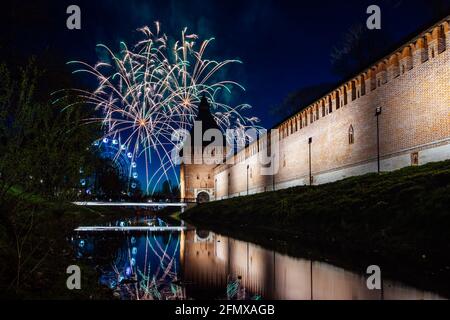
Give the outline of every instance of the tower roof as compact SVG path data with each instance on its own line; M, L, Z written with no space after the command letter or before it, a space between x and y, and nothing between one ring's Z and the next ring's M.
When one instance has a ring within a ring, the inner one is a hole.
M202 133L203 133L207 130L212 128L216 129L220 129L215 120L212 114L211 115L210 105L205 96L203 95L199 104L198 109L198 113L196 118L195 121L201 121L202 123ZM192 134L193 129L192 127L191 132Z
M203 148L210 144L210 141L203 141L203 136L206 130L211 129L216 129L221 131L218 125L211 112L211 108L207 98L203 95L200 102L198 106L198 113L195 120L201 122L202 128L202 135L201 139ZM194 125L189 131L191 138L191 146L195 148ZM223 145L225 146L226 142L224 141Z

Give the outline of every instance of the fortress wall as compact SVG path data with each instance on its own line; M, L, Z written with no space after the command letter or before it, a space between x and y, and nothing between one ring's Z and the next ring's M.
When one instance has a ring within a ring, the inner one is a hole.
M290 118L277 127L280 131L280 141L279 172L274 176L261 176L256 152L249 147L239 152L235 157L239 162L234 165L222 165L214 169L216 194L219 199L247 194L247 164L249 167L248 194L260 192L283 188L309 183L309 150L308 139L312 137L311 152L311 165L314 184L327 183L347 177L377 171L377 136L375 111L377 107L383 107L379 119L381 170L386 171L394 170L410 165L450 159L450 69L449 28L447 19L416 38L413 42L404 46L372 67ZM417 151L418 163L412 161ZM350 134L353 130L353 140L350 144Z

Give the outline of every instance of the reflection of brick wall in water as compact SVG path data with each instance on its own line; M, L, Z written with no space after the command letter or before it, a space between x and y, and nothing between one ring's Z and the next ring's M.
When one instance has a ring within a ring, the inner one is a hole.
M199 294L204 295L209 299L226 298L227 279L235 279L240 275L242 286L246 291L248 296L253 297L257 294L265 299L290 300L308 300L312 298L316 300L337 299L362 299L367 300L384 298L389 299L440 299L438 295L418 290L387 280L383 281L383 290L369 290L366 285L367 275L355 273L323 262L306 260L292 257L263 248L257 245L207 232L188 230L182 234L182 239L180 248L182 275L183 282L193 284ZM187 297L193 297L193 289L187 289Z
M288 260L294 259L262 248L256 245L210 233L212 237L202 237L197 235L196 231L186 231L184 239L182 268L183 280L188 283L193 283L199 290L203 289L209 291L213 288L220 294L222 298L226 297L227 282L240 278L241 285L249 295L260 295L266 298L276 298L285 299L293 295L297 298L309 298L309 296L296 296L301 289L291 290L285 290L290 287L288 282L298 283L299 277L292 277L293 274L309 272L309 267L301 271L296 264L295 272L286 271L283 257ZM280 269L276 276L274 266L276 260ZM279 288L275 288L275 280L279 283ZM310 288L303 293L309 294Z
M280 131L280 171L273 177L260 175L258 161L259 144L255 143L240 152L235 157L237 164L217 166L213 171L215 195L217 199L247 194L247 175L249 193L261 192L270 190L309 183L309 153L308 139L312 137L311 152L311 166L314 185L324 183L377 170L377 135L375 111L377 107L382 107L382 112L379 118L381 171L388 171L411 165L424 164L428 162L450 159L450 47L449 16L442 21L360 74L277 126Z
M228 282L239 277L243 288L246 288L248 294L258 294L269 298L273 294L274 286L274 274L273 265L275 252L265 250L258 246L211 233L211 238L197 236L196 231L186 231L184 241L184 248L182 265L183 271L183 280L205 290L216 289L218 293L225 297Z
M182 263L182 268L183 280L188 283L192 283L199 288L214 288L219 291L225 296L226 292L226 281L228 264L226 263L228 259L227 255L228 253L227 248L223 249L227 244L221 236L215 235L211 238L200 236L193 230L189 230L184 233L184 247Z

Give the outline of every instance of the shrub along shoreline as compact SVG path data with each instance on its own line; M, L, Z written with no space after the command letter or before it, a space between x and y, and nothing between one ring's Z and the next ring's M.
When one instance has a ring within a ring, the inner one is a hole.
M77 226L84 225L101 224L112 221L116 218L123 218L127 216L134 215L134 211L125 209L93 208L75 206L66 202L52 202L44 200L38 196L31 195L23 197L11 196L5 201L0 204L0 209L7 216L3 216L0 225L0 288L0 299L100 299L113 299L112 291L108 288L100 285L97 272L93 268L82 261L76 259L74 251L69 238ZM68 290L66 286L67 275L66 270L69 265L78 265L81 270L81 290Z
M196 225L297 256L325 261L363 273L368 265L375 264L380 266L385 277L394 278L423 289L434 290L450 298L450 210L450 160L417 167L409 167L394 172L378 174L369 174L319 186L305 186L203 204L186 211L181 218Z

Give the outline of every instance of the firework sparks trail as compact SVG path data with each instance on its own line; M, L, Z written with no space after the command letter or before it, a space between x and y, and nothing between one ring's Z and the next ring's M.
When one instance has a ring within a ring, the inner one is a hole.
M245 90L239 83L231 80L218 80L218 73L227 65L241 62L237 60L216 61L205 58L205 52L213 38L197 43L199 38L196 34L187 34L187 29L182 30L180 39L170 46L168 36L160 32L160 25L156 21L154 32L148 26L138 29L143 35L143 39L130 49L123 41L120 46L120 52L116 54L104 44L97 45L106 51L108 58L92 66L82 61L72 61L68 63L80 66L74 73L86 73L94 77L99 85L92 91L76 89L68 90L74 92L85 104L92 105L102 116L86 119L87 123L100 122L104 129L104 138L121 139L132 154L132 162L143 155L146 166L146 192L153 185L152 193L160 180L171 172L177 177L174 164L171 158L171 150L177 146L172 140L172 134L178 130L189 130L198 112L198 104L203 95L210 101L212 114L221 130L225 133L227 129L240 129L257 128L258 118L244 116L242 112L251 107L247 104L232 106L219 101L223 93L230 94L233 88ZM160 164L159 174L150 174L150 165L153 154ZM81 103L77 102L66 107Z
M161 300L163 298L167 299L175 294L167 289L172 287L173 283L178 279L176 257L179 249L180 239L178 236L173 238L171 233L167 242L162 248L160 241L156 235L147 233L145 240L146 253L143 270L140 270L136 264L133 268L133 273L140 276L140 281L132 286L125 286L124 289L129 297L129 298L138 300L153 299L157 299ZM158 264L153 271L149 265L147 265L147 251L148 246L151 249L155 257L157 257ZM132 257L128 254L128 264L132 265L131 261ZM176 246L170 247L174 242ZM120 275L120 271L117 271L117 275ZM114 270L119 270L116 266ZM128 252L131 250L128 247Z

